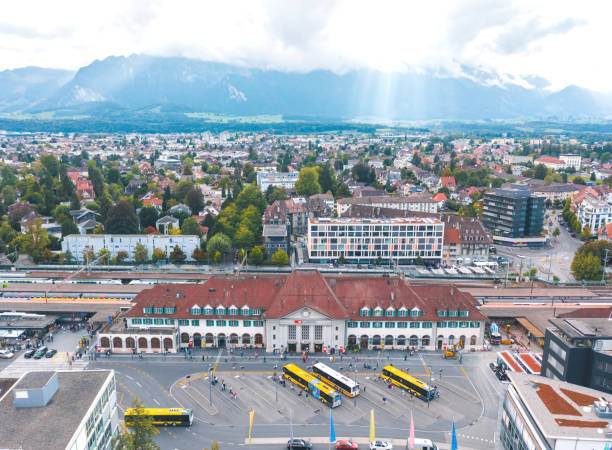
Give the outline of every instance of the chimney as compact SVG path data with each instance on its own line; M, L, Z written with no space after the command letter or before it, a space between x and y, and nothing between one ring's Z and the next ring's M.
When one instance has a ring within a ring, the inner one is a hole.
M452 287L450 291L450 296L454 296L454 290Z
M395 296L394 291L391 291L391 301L394 301L395 300Z

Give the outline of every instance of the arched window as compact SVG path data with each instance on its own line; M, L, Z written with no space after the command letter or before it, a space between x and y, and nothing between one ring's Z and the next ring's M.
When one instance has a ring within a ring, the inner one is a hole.
M233 332L230 336L230 344L238 344L239 342L238 334L234 333Z
M156 349L160 349L161 347L161 342L159 338L155 337L151 339L151 348Z
M110 341L108 337L102 337L100 341L100 345L101 347L106 348L110 347ZM121 342L121 338L117 338L120 340ZM115 339L117 339L116 337Z
M181 343L189 343L189 337L188 333L184 332L185 333L181 333Z
M357 344L357 337L354 335L349 335L348 338L347 342L349 346L353 346Z
M400 346L405 346L406 344L406 337L403 335L399 335L397 338L397 345Z
M148 343L146 338L142 337L138 339L138 348L144 348L144 349L148 348Z
M130 337L126 338L126 348L132 349L135 348L135 342L134 338Z
M173 340L170 338L164 338L164 348L165 350L169 350L173 349Z
M448 339L448 343L451 345L455 344L454 343L455 337L454 335L450 335Z
M394 342L393 336L391 335L387 335L385 338L385 345L388 346L392 346Z
M427 335L422 337L422 346L429 346L430 344L430 336Z
M474 346L475 344L476 346L477 341L477 337L476 335L472 335L470 339L470 345Z
M418 337L419 336L414 335L410 336L410 346L418 346Z
M256 334L254 339L255 343L255 345L263 345L263 336L260 334Z
M206 344L213 344L214 342L214 337L212 333L207 333L205 336L205 340Z
M250 334L245 333L242 337L242 344L245 345L249 345L251 342Z
M381 345L381 336L379 335L374 335L372 339L372 345Z

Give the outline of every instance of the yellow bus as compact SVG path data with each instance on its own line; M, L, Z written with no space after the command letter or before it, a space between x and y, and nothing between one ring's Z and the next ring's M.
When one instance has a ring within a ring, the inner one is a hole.
M174 426L185 426L189 427L193 422L193 413L191 409L177 408L142 408L142 414L151 418L154 425L165 426L169 425ZM137 410L130 408L126 410L124 417L124 421L127 426L133 426L133 417L137 415Z
M283 371L285 377L295 384L305 389L312 394L312 396L327 404L329 407L334 408L341 405L341 394L336 391L309 373L292 363L284 366Z
M418 397L424 400L433 400L436 396L436 389L431 387L425 383L410 375L390 365L384 367L382 370L382 378L391 382L403 388L408 391L413 393Z

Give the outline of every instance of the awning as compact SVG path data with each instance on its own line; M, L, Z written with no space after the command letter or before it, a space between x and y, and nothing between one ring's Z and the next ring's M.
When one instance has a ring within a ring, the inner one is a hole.
M10 329L8 330L0 330L0 338L17 338L22 335L25 331L24 329Z
M544 338L545 334L534 325L527 319L525 318L520 317L516 319L522 326L530 332L533 337L538 338Z

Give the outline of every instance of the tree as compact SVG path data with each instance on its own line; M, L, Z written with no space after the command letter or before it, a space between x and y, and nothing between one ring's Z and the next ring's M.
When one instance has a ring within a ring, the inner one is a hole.
M262 215L267 207L267 204L265 198L260 189L254 184L250 184L250 185L243 189L237 197L235 202L237 210L241 211L251 205L255 206Z
M553 237L557 238L560 234L560 230L558 226L557 226L553 232Z
M170 261L175 263L179 263L183 262L186 258L186 256L182 249L177 245L175 245L169 256Z
M121 200L115 205L109 209L105 225L106 232L110 234L139 234L139 227L138 218L135 213L133 206L125 200Z
M534 178L543 180L546 176L547 172L547 168L543 164L539 164L535 166L534 174Z
M193 188L193 183L190 181L186 180L182 180L176 185L175 192L175 197L179 202L183 202L188 192Z
M192 253L191 257L198 262L203 262L205 261L207 257L207 253L202 249L198 247L196 247Z
M111 447L115 450L158 450L159 446L154 442L153 438L157 431L153 424L151 416L145 415L144 411L144 407L137 397L135 397L132 404L132 414L130 424L130 428L133 432L121 432L113 439Z
M214 255L214 262L218 264L219 263L223 260L222 259L223 256L220 251L216 251Z
M96 202L98 203L99 207L100 218L101 222L105 222L108 212L113 204L112 200L106 188L104 188L102 194L97 198Z
M280 266L288 265L289 263L289 258L286 252L282 249L278 249L276 253L271 257L271 261L273 265Z
M57 178L59 173L60 167L59 161L56 158L56 157L50 154L44 154L40 156L40 162L44 168L48 171L52 178Z
M100 169L96 165L95 160L90 160L88 164L88 177L92 184L96 197L99 197L103 193L105 185L103 175Z
M243 248L248 249L252 248L255 243L255 236L251 230L245 225L241 225L234 237L233 242L235 248Z
M154 248L152 255L152 261L153 263L162 262L166 260L167 259L167 255L165 250L158 248Z
M134 259L137 264L144 264L148 259L148 252L146 248L143 244L139 243L138 242L134 248L134 249L133 253Z
M591 239L592 235L591 230L589 225L586 225L583 229L581 233L581 239L586 241L587 240Z
M200 238L203 234L197 221L193 217L189 217L185 219L181 228L181 234L186 235L196 235Z
M150 226L155 226L157 219L158 221L159 215L158 211L155 207L149 206L144 206L139 213L140 225L142 229L144 229Z
M295 184L295 189L297 194L300 195L308 196L321 193L321 187L318 181L318 177L319 177L317 169L313 167L305 167L300 170L297 182Z
M104 265L108 264L110 260L111 254L111 253L108 249L104 248L103 248L98 252L97 256L99 264Z
M207 251L209 255L215 255L218 251L222 256L230 253L231 249L231 242L230 238L226 235L222 233L216 233L212 238L208 240L207 245Z
M318 175L318 181L321 188L321 192L331 192L333 196L336 192L337 186L337 181L334 170L329 163L327 163L317 167Z
M266 191L265 196L266 200L268 204L273 204L277 200L286 200L289 198L285 188L276 186L270 185Z
M121 263L122 262L127 259L129 255L128 255L127 251L121 250L119 251L118 252L116 258L117 262Z
M48 247L50 243L50 239L46 230L42 225L42 221L38 218L33 221L28 222L24 233L15 237L11 242L13 248L32 257L33 260L36 264L40 259L43 250Z
M251 251L249 255L248 260L249 264L258 266L259 265L263 264L264 258L263 253L259 247L254 247Z
M198 187L193 187L187 192L185 199L187 205L191 210L193 214L199 214L203 209L205 205L202 192Z
M571 265L572 272L576 280L596 280L601 278L603 268L600 259L591 253L576 253Z

